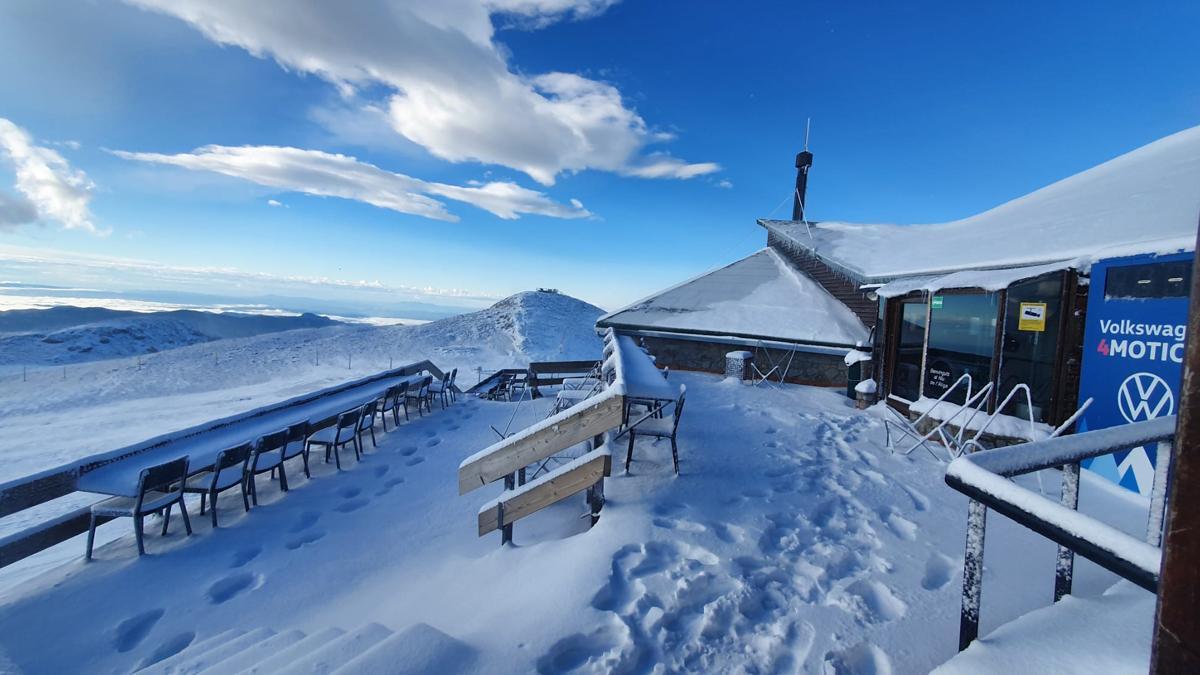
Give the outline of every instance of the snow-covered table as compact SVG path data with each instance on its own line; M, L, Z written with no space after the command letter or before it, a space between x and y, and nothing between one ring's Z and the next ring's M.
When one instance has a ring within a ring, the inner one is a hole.
M617 337L620 346L610 358L615 359L618 380L624 383L626 398L649 401L674 401L678 396L678 391L673 389L648 355L628 336L621 335Z
M140 473L144 469L185 455L189 457L189 474L199 473L210 468L221 451L245 442L252 442L264 435L306 420L310 421L315 429L332 424L339 413L358 407L381 397L389 387L408 381L411 386L420 381L421 376L413 375L376 381L301 405L246 419L163 444L150 451L118 460L80 476L76 487L80 491L110 495L135 497Z

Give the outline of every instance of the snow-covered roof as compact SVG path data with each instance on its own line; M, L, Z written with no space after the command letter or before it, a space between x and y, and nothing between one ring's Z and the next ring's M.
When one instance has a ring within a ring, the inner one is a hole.
M717 335L751 336L763 339L852 346L869 338L867 329L855 314L812 279L796 271L773 250L765 248L747 257L689 280L602 317L599 325L671 331L696 332Z
M1065 262L1070 266L1086 268L1092 261L1108 257L1194 249L1200 207L1200 126L1172 135L975 216L945 223L909 225L826 222L806 224L794 221L760 220L760 225L812 252L815 256L864 283L884 281L905 276Z

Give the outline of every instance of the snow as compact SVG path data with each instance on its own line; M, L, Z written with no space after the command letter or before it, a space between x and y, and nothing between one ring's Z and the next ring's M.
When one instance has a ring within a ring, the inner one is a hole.
M858 362L869 361L873 358L871 352L860 348L847 351L843 360L847 366L851 366Z
M66 306L40 310L13 310L0 312L0 372L16 370L18 366L61 365L141 355L228 338L245 337L288 330L334 326L337 322L318 315L281 316L186 310L152 313Z
M610 358L615 366L617 382L624 384L626 395L633 398L661 400L673 400L679 393L669 384L655 365L653 360L628 336L617 336L615 342L618 347Z
M868 395L876 393L878 387L874 379L866 379L857 383L854 389L856 393Z
M913 225L861 224L838 222L805 223L769 220L759 221L764 227L809 250L866 283L916 275L1076 261L1070 264L1084 267L1095 259L1145 253L1163 253L1194 249L1197 214L1200 210L1200 127L1194 127L1166 137L1093 168L982 213L947 223Z
M898 279L887 283L874 290L878 296L888 298L901 296L914 291L919 290L931 293L946 289L966 288L993 291L1004 289L1016 282L1063 270L1072 266L1070 261L1059 262L1033 266L986 270L965 270L944 275L909 277Z
M696 331L717 335L741 335L773 340L826 343L852 346L868 340L868 331L856 315L812 279L797 272L772 249L766 248L724 267L706 273L601 317L599 324L620 327Z
M1147 672L1150 654L1155 597L1126 582L1120 582L1100 597L1092 598L1067 597L1054 605L1036 610L1002 627L980 640L933 672L937 675L1007 675L1030 672L1089 675L1097 673L1141 675Z
M359 464L349 457L341 473L317 459L312 481L289 471L293 489L285 496L264 476L259 478L260 506L245 515L236 496L222 497L220 530L195 517L196 536L184 537L177 519L165 538L150 523L149 556L137 559L127 520L101 526L109 542L98 548L95 562L83 563L81 537L62 544L66 562L0 594L0 656L27 673L129 672L135 665L174 654L204 642L228 630L244 632L215 642L343 632L371 636L379 647L355 652L381 659L379 646L400 645L434 669L488 673L648 671L656 666L665 672L926 672L956 654L966 498L943 484L943 465L927 457L892 455L884 446L882 418L832 391L787 384L771 389L728 384L715 375L673 373L688 388L690 404L679 429L681 475L672 474L669 445L640 439L630 475L619 472L605 481L607 504L597 525L588 531L584 498L571 498L515 524L515 546L498 546L499 536L476 537L478 509L501 492L498 484L458 496L453 477L462 458L491 443L516 410L518 427L542 420L553 396L520 404L467 399L383 434ZM982 620L985 633L1049 603L1055 546L999 516L989 519ZM1134 532L1145 526L1145 502L1084 474L1080 508ZM1079 560L1074 585L1079 598L1095 598L1114 583L1114 576ZM1111 633L1112 649L1138 650L1141 637ZM1072 628L1050 621L1045 636ZM1056 489L1053 471L1045 473L1048 490Z

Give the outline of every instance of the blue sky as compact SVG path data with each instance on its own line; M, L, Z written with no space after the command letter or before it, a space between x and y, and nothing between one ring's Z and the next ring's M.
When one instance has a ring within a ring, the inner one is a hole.
M7 0L0 10L0 166L0 281L249 295L284 294L339 298L361 295L473 306L521 290L550 285L610 309L755 250L765 242L755 217L789 215L792 160L812 117L810 218L873 222L933 222L971 215L1200 121L1200 4L1046 3L1024 6L975 3L752 3L579 0L442 0L258 3L187 0Z

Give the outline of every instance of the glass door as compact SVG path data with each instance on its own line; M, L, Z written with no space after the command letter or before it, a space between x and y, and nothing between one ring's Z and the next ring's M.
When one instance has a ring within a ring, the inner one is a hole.
M905 300L901 302L896 329L896 353L893 358L893 364L891 394L907 402L915 402L920 395L921 374L927 314L927 303L923 300Z

